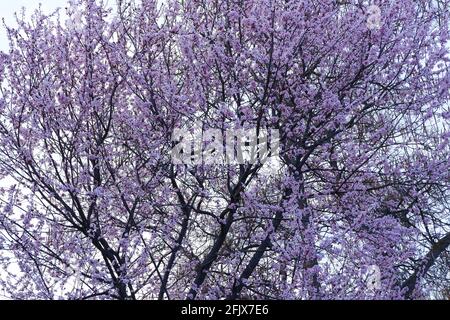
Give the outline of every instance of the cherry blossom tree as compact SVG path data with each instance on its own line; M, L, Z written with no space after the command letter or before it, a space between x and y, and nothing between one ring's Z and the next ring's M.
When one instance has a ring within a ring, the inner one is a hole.
M30 17L18 15L18 28L7 27L10 49L0 55L0 176L2 180L0 226L0 285L6 296L16 299L407 299L440 297L449 287L450 218L449 0L362 1L226 0L117 1L113 9L100 0L71 0L66 8L50 14L38 10ZM179 164L173 162L174 132L180 128L195 129L203 132L212 129L225 135L239 129L278 129L280 150L265 160L238 164L216 163Z

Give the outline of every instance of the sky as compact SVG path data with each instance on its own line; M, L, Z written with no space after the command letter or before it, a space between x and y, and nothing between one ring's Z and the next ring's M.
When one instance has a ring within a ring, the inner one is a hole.
M63 8L67 6L68 0L4 0L0 0L0 18L3 19L4 18L7 25L15 25L14 13L20 11L22 7L26 8L27 15L29 15L39 6L40 2L45 12L50 12L54 10L59 7ZM8 44L5 30L2 22L0 30L0 50L6 51L8 47Z

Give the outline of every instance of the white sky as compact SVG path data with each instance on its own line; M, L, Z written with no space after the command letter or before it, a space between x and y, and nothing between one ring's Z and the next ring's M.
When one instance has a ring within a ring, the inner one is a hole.
M26 8L27 15L31 15L32 12L42 3L43 10L46 12L51 12L59 7L63 8L67 6L68 0L0 0L0 19L4 18L7 25L14 26L15 22L14 13L20 11L22 7ZM3 27L3 23L1 23L0 30L0 50L6 51L8 47L8 44L4 28Z

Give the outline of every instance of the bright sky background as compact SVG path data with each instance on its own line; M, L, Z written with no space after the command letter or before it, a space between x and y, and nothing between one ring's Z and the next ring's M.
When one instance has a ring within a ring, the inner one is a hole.
M20 12L22 7L26 8L27 15L31 15L31 14L39 5L41 2L42 7L45 12L51 12L59 7L63 8L67 6L68 0L0 0L0 19L4 18L7 25L15 26L15 21L14 12ZM0 50L6 51L8 47L8 44L5 31L3 27L3 23L1 23L0 34Z

